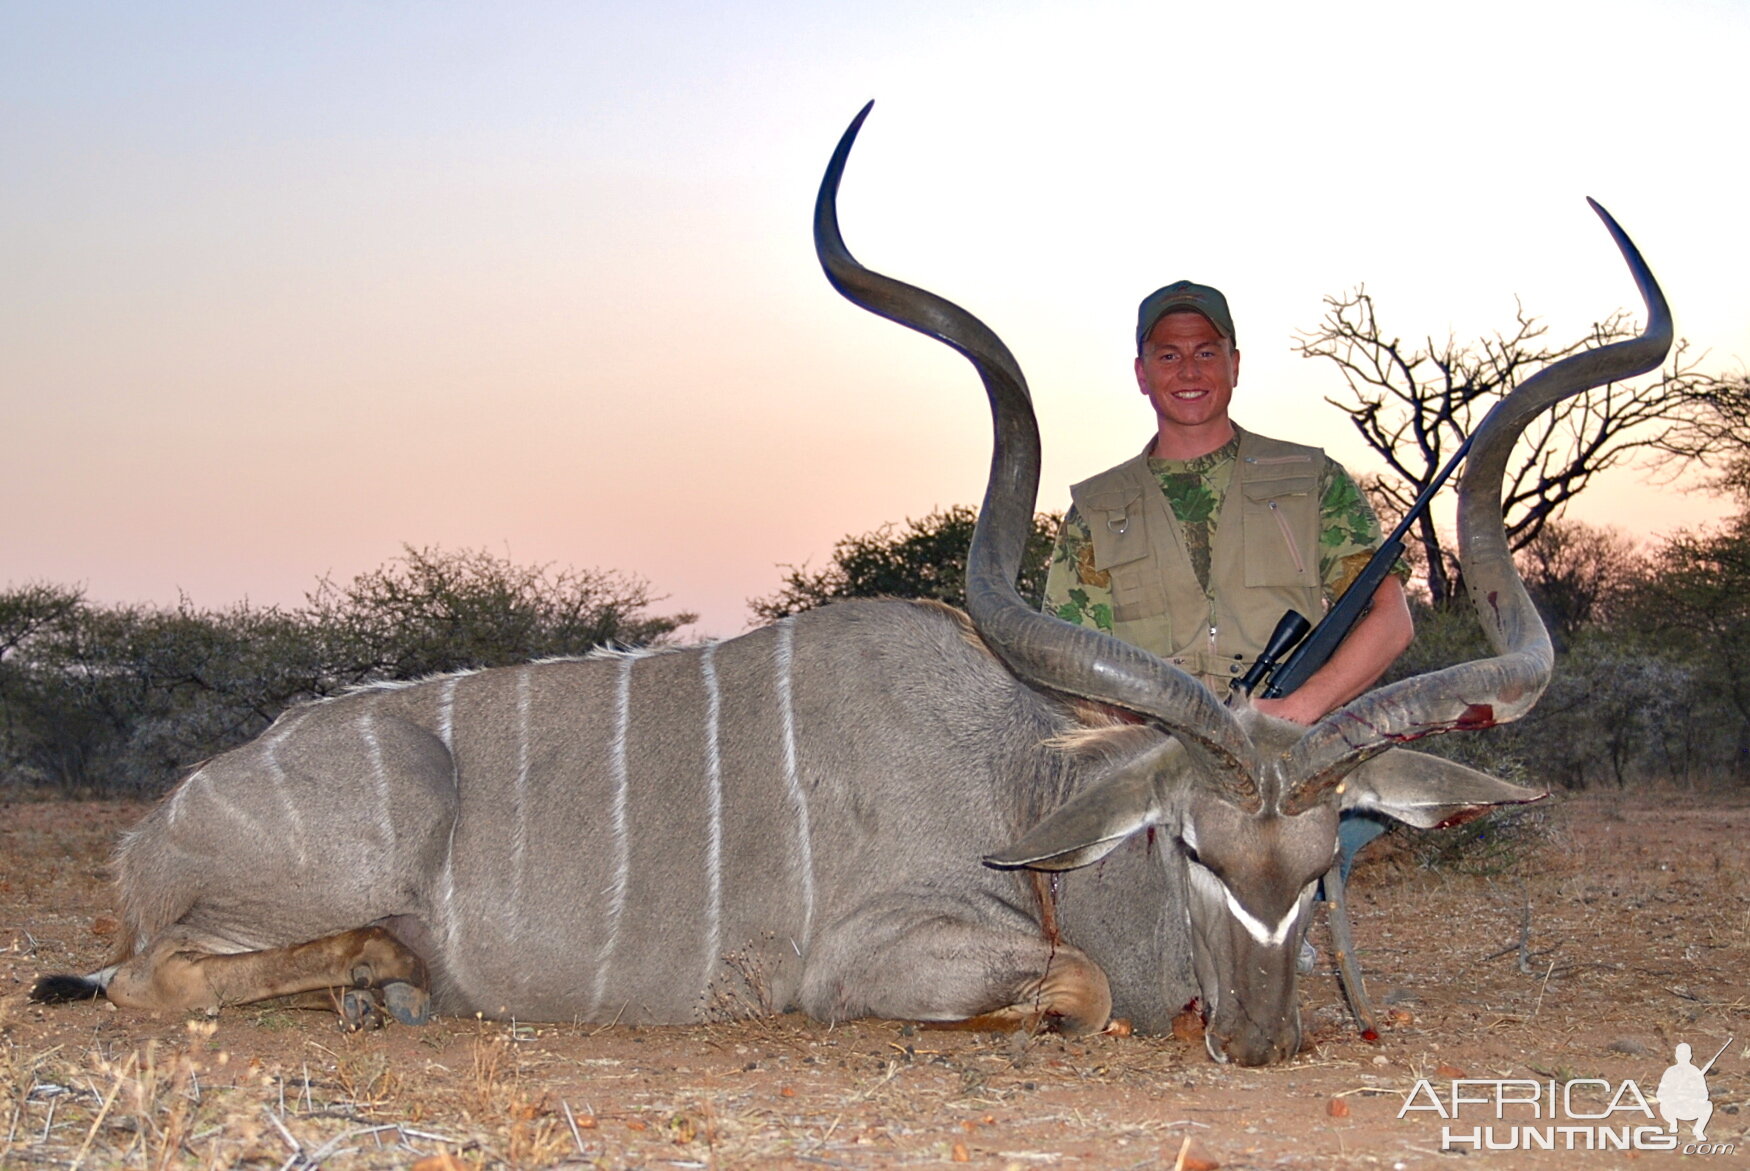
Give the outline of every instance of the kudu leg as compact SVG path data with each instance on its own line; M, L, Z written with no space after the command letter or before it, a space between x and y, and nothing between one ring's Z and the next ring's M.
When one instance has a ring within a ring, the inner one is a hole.
M1050 956L1045 974L1022 984L1019 997L1006 1005L959 1021L939 1023L942 1027L1011 1032L1018 1029L1027 1032L1051 1031L1074 1035L1104 1030L1110 1021L1111 999L1107 978L1102 970L1079 951L1061 946Z
M1046 1028L1073 1035L1104 1029L1110 1020L1111 996L1106 974L1079 949L1029 936L930 915L909 914L897 907L855 915L821 935L812 949L801 995L803 1009L819 1020L844 1020L864 1016L1006 1030Z
M1346 888L1342 873L1342 863L1334 863L1322 880L1327 903L1327 918L1337 962L1339 979L1353 1014L1363 1034L1371 1038L1378 1036L1377 1017L1366 991L1361 971L1355 956L1350 921L1347 913Z
M343 992L343 1013L351 1024L361 1023L378 997L390 1015L404 1024L424 1024L430 1016L426 969L420 958L382 927L364 927L288 947L230 954L208 951L198 939L173 931L118 968L105 991L108 998L119 1006L160 1011L206 1009L328 989L374 993L369 998Z

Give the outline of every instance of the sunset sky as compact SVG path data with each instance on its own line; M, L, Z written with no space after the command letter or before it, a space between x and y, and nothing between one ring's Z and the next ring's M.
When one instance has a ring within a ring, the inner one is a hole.
M862 3L88 3L8 4L0 75L0 584L79 583L99 602L298 603L324 572L344 580L414 545L487 549L518 561L623 570L649 578L667 610L700 611L694 635L733 635L747 624L746 599L776 590L784 563L823 562L837 537L980 497L988 455L987 410L971 369L946 349L852 307L829 288L811 253L810 203L837 135L867 98L877 103L847 172L840 212L849 245L866 264L964 304L1003 336L1029 374L1046 441L1041 507L1062 507L1067 485L1136 451L1153 423L1130 372L1136 301L1159 284L1189 276L1227 291L1246 361L1233 412L1242 425L1326 447L1359 472L1372 467L1342 414L1320 400L1341 388L1333 367L1294 356L1293 333L1319 322L1322 297L1365 281L1392 333L1468 337L1511 325L1516 295L1562 339L1637 298L1585 195L1608 205L1640 245L1671 298L1680 332L1724 371L1750 362L1750 163L1742 141L1750 3L1583 3ZM1576 515L1649 537L1720 514L1705 494L1626 475L1597 490Z

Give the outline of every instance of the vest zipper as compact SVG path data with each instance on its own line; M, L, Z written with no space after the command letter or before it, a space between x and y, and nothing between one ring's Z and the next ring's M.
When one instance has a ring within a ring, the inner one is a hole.
M1305 565L1287 520L1280 510L1276 501L1270 500L1267 506L1276 520L1295 566L1297 573L1305 574Z

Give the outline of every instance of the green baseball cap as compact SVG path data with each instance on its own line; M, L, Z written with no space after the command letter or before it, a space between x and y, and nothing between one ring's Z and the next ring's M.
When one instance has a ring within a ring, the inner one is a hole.
M1136 341L1139 355L1150 332L1163 316L1176 310L1194 311L1205 317L1231 343L1237 344L1233 323L1226 299L1219 290L1185 280L1180 280L1157 290L1144 299L1139 307Z

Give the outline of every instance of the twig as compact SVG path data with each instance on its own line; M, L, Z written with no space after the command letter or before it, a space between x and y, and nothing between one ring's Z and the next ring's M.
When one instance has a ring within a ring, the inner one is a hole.
M712 1098L705 1097L700 1099L705 1125L705 1134L710 1166L718 1165L717 1138L718 1126Z
M614 1018L600 1028L588 1034L591 1037L598 1035L607 1029L615 1026L621 1018L625 1010L629 1004L629 1000L622 1003Z
M568 1125L579 1155L587 1157L573 1113L568 1101L561 1099L561 1103Z
M1556 961L1551 958L1530 1017L1534 1018L1540 1009Z
M134 1064L137 1054L130 1053L120 1072L116 1076L113 1084L90 1128L81 1147L70 1165L70 1171L77 1171L90 1148L97 1133L119 1094L122 1084Z
M456 1146L462 1145L461 1140L438 1134L413 1129L403 1124L398 1128L402 1134L423 1140Z
M853 1096L853 1100L867 1100L878 1090L893 1080L904 1068L901 1063L889 1059L885 1075L879 1081Z
M342 1134L330 1140L305 1158L306 1165L314 1167L336 1154L341 1143L354 1139L370 1135L378 1135L387 1131L400 1131L398 1124L382 1124Z
M304 1159L304 1152L301 1144L288 1130L270 1108L264 1105L262 1110L270 1122L278 1131L283 1140L292 1151L292 1155L281 1167L281 1171L287 1171Z

